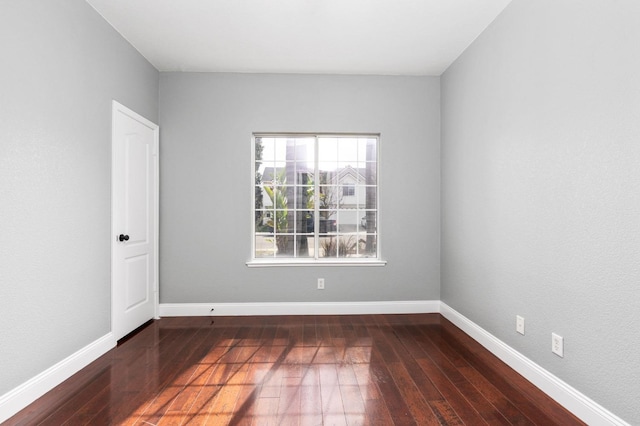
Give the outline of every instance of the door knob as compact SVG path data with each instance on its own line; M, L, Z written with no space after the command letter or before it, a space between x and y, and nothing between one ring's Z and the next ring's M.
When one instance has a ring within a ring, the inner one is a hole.
M118 238L120 242L124 241L128 241L129 240L129 236L124 234L120 234Z

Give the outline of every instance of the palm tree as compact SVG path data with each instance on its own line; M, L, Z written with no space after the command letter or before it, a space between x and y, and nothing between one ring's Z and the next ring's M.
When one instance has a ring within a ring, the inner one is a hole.
M288 199L286 194L287 190L286 183L286 177L280 174L275 177L273 184L270 186L265 185L264 189L270 199L275 211L271 218L269 218L266 224L272 229L276 236L276 245L279 253L286 253L288 249L289 236L281 234L287 231L289 222L288 217Z

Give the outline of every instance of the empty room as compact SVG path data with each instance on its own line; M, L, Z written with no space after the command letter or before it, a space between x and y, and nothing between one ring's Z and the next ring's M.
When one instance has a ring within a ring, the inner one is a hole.
M0 17L0 423L10 425L192 424L227 425L474 425L479 424L640 425L640 3L632 0L450 0L241 0L1 0Z

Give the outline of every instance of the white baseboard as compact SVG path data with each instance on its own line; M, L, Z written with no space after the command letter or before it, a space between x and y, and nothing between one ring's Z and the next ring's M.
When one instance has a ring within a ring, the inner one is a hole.
M556 401L583 421L590 425L603 425L630 426L629 424L557 377L506 344L452 308L442 302L440 310L441 314L508 365Z
M289 303L198 303L160 304L160 316L217 316L280 315L337 315L360 314L389 314L412 313L438 313L440 308L440 301L387 301L365 302L311 302Z
M41 373L15 388L0 397L0 423L5 421L55 387L114 347L116 343L111 332L93 342Z
M160 304L160 316L216 316L265 315L337 315L362 314L440 313L450 321L523 376L548 395L589 425L631 426L629 424L506 344L441 301L385 301L383 302L327 302L285 303L204 303ZM112 334L108 333L50 368L0 397L0 423L5 421L47 392L117 345Z

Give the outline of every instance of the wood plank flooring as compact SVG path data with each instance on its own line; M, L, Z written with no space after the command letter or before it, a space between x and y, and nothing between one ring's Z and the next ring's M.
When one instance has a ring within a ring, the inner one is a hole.
M11 425L357 425L581 425L580 421L496 358L439 314L397 315L222 317L195 317L165 318L153 322L7 421Z

